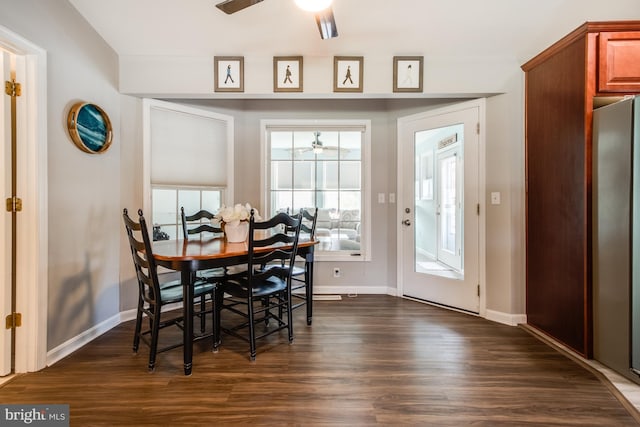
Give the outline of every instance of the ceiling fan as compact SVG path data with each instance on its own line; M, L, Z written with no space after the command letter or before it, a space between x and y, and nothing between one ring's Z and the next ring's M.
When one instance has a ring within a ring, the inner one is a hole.
M319 138L322 132L316 131L314 134L314 139L309 147L299 148L295 149L296 153L301 154L305 152L313 151L314 154L325 154L331 151L337 151L343 153L345 153L349 151L346 149L333 146L325 146Z
M301 8L308 11L315 12L315 19L322 39L330 39L338 36L335 20L331 6L332 0L295 0L296 4ZM264 0L226 0L216 5L219 9L228 14L232 14L263 1Z

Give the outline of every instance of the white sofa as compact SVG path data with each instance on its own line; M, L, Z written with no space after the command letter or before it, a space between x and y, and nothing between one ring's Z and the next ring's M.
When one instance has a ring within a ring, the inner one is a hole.
M360 247L360 232L361 216L359 210L346 210L338 211L334 209L319 208L316 229L316 236L321 242L320 250L358 250Z

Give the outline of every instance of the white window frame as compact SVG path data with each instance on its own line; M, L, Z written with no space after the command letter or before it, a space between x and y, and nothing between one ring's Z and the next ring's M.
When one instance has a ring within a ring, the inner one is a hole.
M270 164L268 132L277 129L292 131L314 131L318 130L331 131L342 131L357 130L362 131L362 147L361 170L362 177L361 194L361 230L360 250L357 254L352 251L315 251L315 261L371 261L371 181L371 120L270 120L260 120L261 168L261 210L267 213L269 204L270 176Z

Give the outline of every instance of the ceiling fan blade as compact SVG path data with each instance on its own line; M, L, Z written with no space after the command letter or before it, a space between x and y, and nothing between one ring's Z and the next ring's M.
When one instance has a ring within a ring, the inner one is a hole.
M215 6L227 14L232 14L250 6L252 6L264 0L227 0L218 4Z
M322 39L328 39L333 38L338 36L337 26L336 25L334 15L331 7L324 10L319 12L315 15L315 19Z

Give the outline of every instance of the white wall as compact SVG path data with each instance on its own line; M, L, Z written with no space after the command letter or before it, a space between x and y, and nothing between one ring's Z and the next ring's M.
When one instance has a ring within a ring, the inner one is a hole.
M370 52L364 52L363 94L334 94L332 83L332 56L304 58L305 85L303 94L274 94L271 79L273 54L245 56L245 94L222 94L213 92L213 58L192 56L187 57L125 56L120 58L120 88L123 93L171 98L207 98L193 101L236 116L236 141L238 152L259 152L258 121L262 118L276 117L281 118L312 117L322 119L348 115L363 118L374 117L372 157L376 172L373 176L371 194L397 192L395 157L396 147L396 118L447 103L459 102L469 98L488 96L487 111L486 172L487 192L501 191L503 204L497 206L486 203L486 305L488 317L508 323L523 318L525 306L524 251L524 234L523 83L520 65L525 60L495 57L430 57L427 52L414 52L425 55L424 94L393 94L391 86L393 51L385 52L372 45ZM316 281L319 286L355 286L363 292L387 287L392 294L396 287L395 245L397 220L394 205L377 205L373 196L372 227L387 239L376 236L372 242L373 258L371 263L343 263L341 279L334 279L330 273L332 265L318 263ZM259 200L258 187L254 184L259 181L257 159L237 158L250 162L251 168L236 163L236 200ZM253 170L248 177L238 175L241 170ZM289 99L290 103L268 101Z
M69 4L66 0L39 1L35 0L0 0L0 24L47 51L48 77L47 133L48 155L48 220L49 224L48 275L48 346L49 350L114 316L119 312L119 274L120 262L119 231L122 226L118 213L120 206L120 95L117 90L118 82L117 56ZM66 116L73 103L80 100L94 103L102 107L110 117L114 131L114 141L109 151L99 155L90 155L77 149L66 132Z

